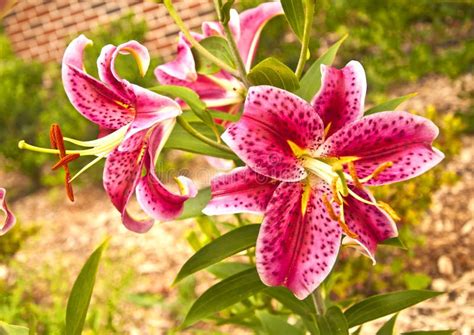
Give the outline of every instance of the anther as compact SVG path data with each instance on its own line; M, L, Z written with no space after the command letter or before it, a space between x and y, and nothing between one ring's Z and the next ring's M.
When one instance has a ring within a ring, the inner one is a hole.
M396 221L400 221L401 219L392 207L386 203L379 201L378 200L377 205L385 211L392 219Z
M59 162L54 165L52 169L55 170L57 167L62 166L65 172L65 182L66 192L69 200L73 202L74 200L74 196L72 186L70 183L70 172L67 163L72 160L76 159L78 154L68 155L66 153L62 133L58 124L52 124L50 128L50 132L49 134L51 145L53 149L58 149L59 153L59 158L60 158Z
M80 154L76 153L74 154L68 154L60 159L54 166L53 164L52 170L56 170L58 168L62 166L64 167L65 166L69 163L80 157Z
M389 161L384 163L383 163L378 166L371 174L373 179L375 179L384 171L389 168L393 166L393 162Z
M339 218L334 211L334 210L325 193L324 195L323 193L322 198L323 204L326 208L328 214L331 219L335 221L339 221Z
M356 239L360 236L359 235L351 231L350 229L344 221L343 219L339 219L338 222L341 228L346 235L352 238Z
M333 198L334 200L338 205L342 205L342 203L339 197L339 194L337 188L338 177L334 177L332 180L331 185L331 190L333 194Z
M357 171L356 170L355 165L353 162L349 162L348 165L348 167L349 173L352 179L354 186L359 189L363 189L363 186L360 181L357 175Z

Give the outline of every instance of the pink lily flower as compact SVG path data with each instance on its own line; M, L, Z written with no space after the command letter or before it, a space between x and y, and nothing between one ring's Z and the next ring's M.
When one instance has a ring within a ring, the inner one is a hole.
M93 42L82 35L72 41L67 48L63 57L62 78L67 96L79 113L99 126L101 138L91 141L79 141L56 134L52 143L61 150L50 150L33 147L23 142L19 146L27 149L60 154L60 161L53 167L66 166L72 160L81 156L98 156L74 177L66 181L69 183L98 160L106 157L103 179L104 187L114 206L121 212L123 224L132 231L142 233L150 229L154 220L169 220L179 216L187 199L196 195L197 191L191 180L183 176L176 178L181 194L169 191L157 177L155 173L155 161L174 127L176 117L182 113L180 106L173 100L128 82L116 73L114 63L119 54L130 54L134 56L141 74L145 75L150 61L148 50L137 41L130 41L118 46L108 45L103 48L97 62L100 81L85 72L83 62L84 48ZM134 192L141 207L153 219L136 220L127 212L127 206ZM62 140L88 148L84 150L65 150Z
M5 218L4 216L3 222L0 227L0 236L4 235L5 234L13 227L16 222L16 219L14 215L9 209L7 205L6 198L6 191L4 188L0 188L0 209L4 214Z
M237 113L245 97L245 88L243 84L225 71L221 71L215 74L209 75L198 74L196 68L190 44L180 32L176 59L160 66L155 69L155 75L160 84L185 86L195 91L208 107L232 113ZM261 31L266 23L272 18L283 13L280 2L270 2L262 4L255 8L244 11L239 15L235 9L231 9L229 25L237 44L241 56L247 71L250 70L256 51ZM211 36L224 36L223 26L218 22L203 22L202 27L202 34L193 33L193 37L198 41Z
M342 70L322 65L322 88L310 104L289 92L270 86L258 86L250 88L241 119L227 129L222 138L248 166L212 180L212 199L203 212L209 215L244 212L265 213L256 247L257 269L263 282L270 286L286 286L300 299L304 299L327 277L335 262L343 236L358 243L373 260L377 244L386 239L397 236L397 230L394 220L400 219L389 205L376 200L365 186L380 185L406 180L419 175L433 167L443 159L443 154L431 146L438 133L438 128L428 119L405 112L383 112L363 117L366 88L365 73L360 63L351 60Z

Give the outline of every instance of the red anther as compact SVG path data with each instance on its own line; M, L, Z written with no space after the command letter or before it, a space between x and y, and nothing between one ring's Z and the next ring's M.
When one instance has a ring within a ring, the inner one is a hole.
M60 159L54 166L53 164L52 170L56 170L58 168L62 166L67 166L67 164L76 159L80 157L80 154L76 153L72 154L68 154Z

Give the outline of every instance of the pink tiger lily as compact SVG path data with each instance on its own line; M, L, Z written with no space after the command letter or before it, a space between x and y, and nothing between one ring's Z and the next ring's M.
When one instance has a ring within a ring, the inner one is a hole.
M363 117L366 88L365 72L359 62L352 61L342 69L322 66L322 87L310 104L289 92L270 86L250 87L241 119L227 129L222 138L248 166L212 180L212 199L203 212L209 215L227 213L250 212L265 213L256 246L257 269L263 282L270 286L286 286L300 299L304 299L326 278L336 260L342 236L357 242L373 260L377 244L386 239L397 236L397 230L394 220L399 219L390 206L375 199L365 186L382 185L409 179L421 174L439 163L445 156L431 145L438 134L438 128L428 119L405 112L383 112Z
M16 221L16 219L14 215L9 209L7 205L6 198L6 191L4 188L0 188L0 209L3 213L4 215L3 222L0 226L0 236L4 235L5 234L15 225Z
M131 217L127 210L128 204L135 190L137 199L143 210L155 220L168 220L180 216L185 200L196 195L196 189L191 181L185 177L176 178L181 194L171 193L155 175L155 162L175 123L176 117L182 113L180 106L173 100L128 82L116 73L114 63L119 54L130 54L134 56L141 74L145 75L150 61L148 51L144 46L133 40L118 46L108 45L103 48L97 62L100 81L85 72L83 62L83 53L86 46L93 42L81 35L70 43L64 54L62 70L62 78L67 96L79 113L99 126L101 138L91 141L79 141L65 137L61 140L89 148L84 150L66 150L67 155L62 157L56 167L63 165L78 157L91 155L97 157L80 172L76 176L102 158L106 157L103 179L104 187L114 206L121 212L123 224L130 230L141 233L148 231L153 223L153 219L137 220ZM48 150L34 147L20 142L20 147L37 151L57 153L57 150ZM55 142L57 147L60 142L56 137ZM143 167L146 172L142 175Z
M190 44L181 33L178 42L177 56L175 60L159 66L155 70L155 75L160 84L184 86L194 90L206 104L208 107L232 113L237 113L245 97L245 88L243 84L228 73L223 71L210 75L197 74L195 63ZM229 25L237 44L241 57L248 72L253 61L261 32L265 24L272 18L283 13L280 2L271 2L262 4L255 8L244 11L240 15L233 9L231 10ZM203 22L202 27L202 34L193 34L194 38L199 41L209 36L224 36L223 26L217 22Z

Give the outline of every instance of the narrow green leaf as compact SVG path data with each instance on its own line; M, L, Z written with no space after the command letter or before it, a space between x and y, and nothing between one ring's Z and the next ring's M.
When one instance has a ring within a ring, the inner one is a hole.
M325 315L323 316L318 315L317 318L318 326L321 334L334 335L349 335L347 321L343 313L338 306L331 306L327 311Z
M301 42L303 37L304 27L304 21L305 15L304 8L302 0L281 0L281 4L283 8L285 15L288 22L294 32Z
M217 312L222 310L255 294L267 287L261 281L255 268L250 269L236 274L223 280L210 288L199 297L194 303L185 318L182 327L187 327L202 319L206 318Z
M215 223L210 217L206 216L201 216L196 219L196 220L201 231L205 234L208 239L212 240L218 238L221 234L217 227Z
M208 109L209 112L213 119L217 119L219 120L235 122L239 120L241 116L240 114L230 114L226 112L217 111L217 110ZM198 122L202 120L193 113L186 112L182 114L182 116L186 121L191 122Z
M162 85L160 86L152 87L151 90L160 94L168 96L174 98L178 98L185 102L196 116L208 126L213 132L215 137L219 137L220 135L217 129L216 125L210 112L206 109L206 105L200 100L199 95L192 90L186 87L181 86L169 85Z
M287 322L287 317L283 316L276 316L269 313L265 311L257 311L256 314L261 323L266 334L271 335L304 335L304 331L292 325Z
M398 313L392 316L377 332L376 335L394 335L394 330L396 322L397 316L398 318Z
M234 61L230 47L228 43L225 38L218 36L211 36L204 39L199 42L202 46L215 56L234 69L235 67ZM209 75L210 74L214 74L220 71L220 68L215 64L202 55L193 47L192 50L196 66L196 71L201 74Z
M0 335L28 335L29 333L29 329L25 327L21 326L13 325L8 324L2 321L0 321Z
M406 246L403 242L399 237L394 237L385 240L380 243L380 244L400 248L404 250L408 250Z
M178 219L180 220L194 217L202 215L202 210L207 204L211 198L211 191L209 186L200 190L199 191L196 197L190 199L185 202L183 212Z
M454 330L437 330L433 331L420 331L406 332L400 334L402 335L451 335L456 331Z
M69 335L81 335L83 329L95 282L99 264L102 254L108 245L110 239L106 239L91 255L86 262L80 272L74 284L68 300L66 312L66 333Z
M234 160L238 159L237 156L209 145L197 139L191 135L178 124L174 128L169 138L164 147L170 149L175 149L210 156ZM212 130L202 122L190 122L191 126L204 135L210 138L214 136Z
M218 262L241 251L245 250L255 245L260 226L259 224L253 224L240 227L225 234L216 239L203 247L190 258L181 268L174 282L176 283L188 276L200 270Z
M341 39L334 44L320 57L314 62L304 75L300 81L300 87L295 93L299 96L309 102L319 90L321 86L321 72L320 70L321 64L330 65L332 64L339 48L344 41L348 35L344 35Z
M315 309L313 304L311 298L303 300L298 299L287 289L283 287L272 287L265 289L264 294L268 295L277 300L290 310L299 315L306 316L310 316L311 314L315 314Z
M425 300L430 299L443 293L439 292L424 290L408 290L372 296L355 304L345 311L345 315L348 321L349 327L357 326L369 321L391 314L398 312Z
M221 12L222 18L221 20L224 25L228 23L230 19L230 11L233 5L234 1L235 0L230 0L223 4L220 10Z
M396 109L400 104L409 99L417 95L417 93L413 93L401 97L395 98L378 105L371 108L365 112L366 115L384 111L392 111Z
M220 279L224 279L233 275L239 272L241 272L249 269L253 267L252 265L247 263L231 262L219 262L221 263L214 264L208 267L206 270L215 276Z
M299 84L295 74L290 68L280 61L272 57L270 57L265 59L252 68L248 75L248 79L255 85L269 85L284 89L291 92L299 88Z

